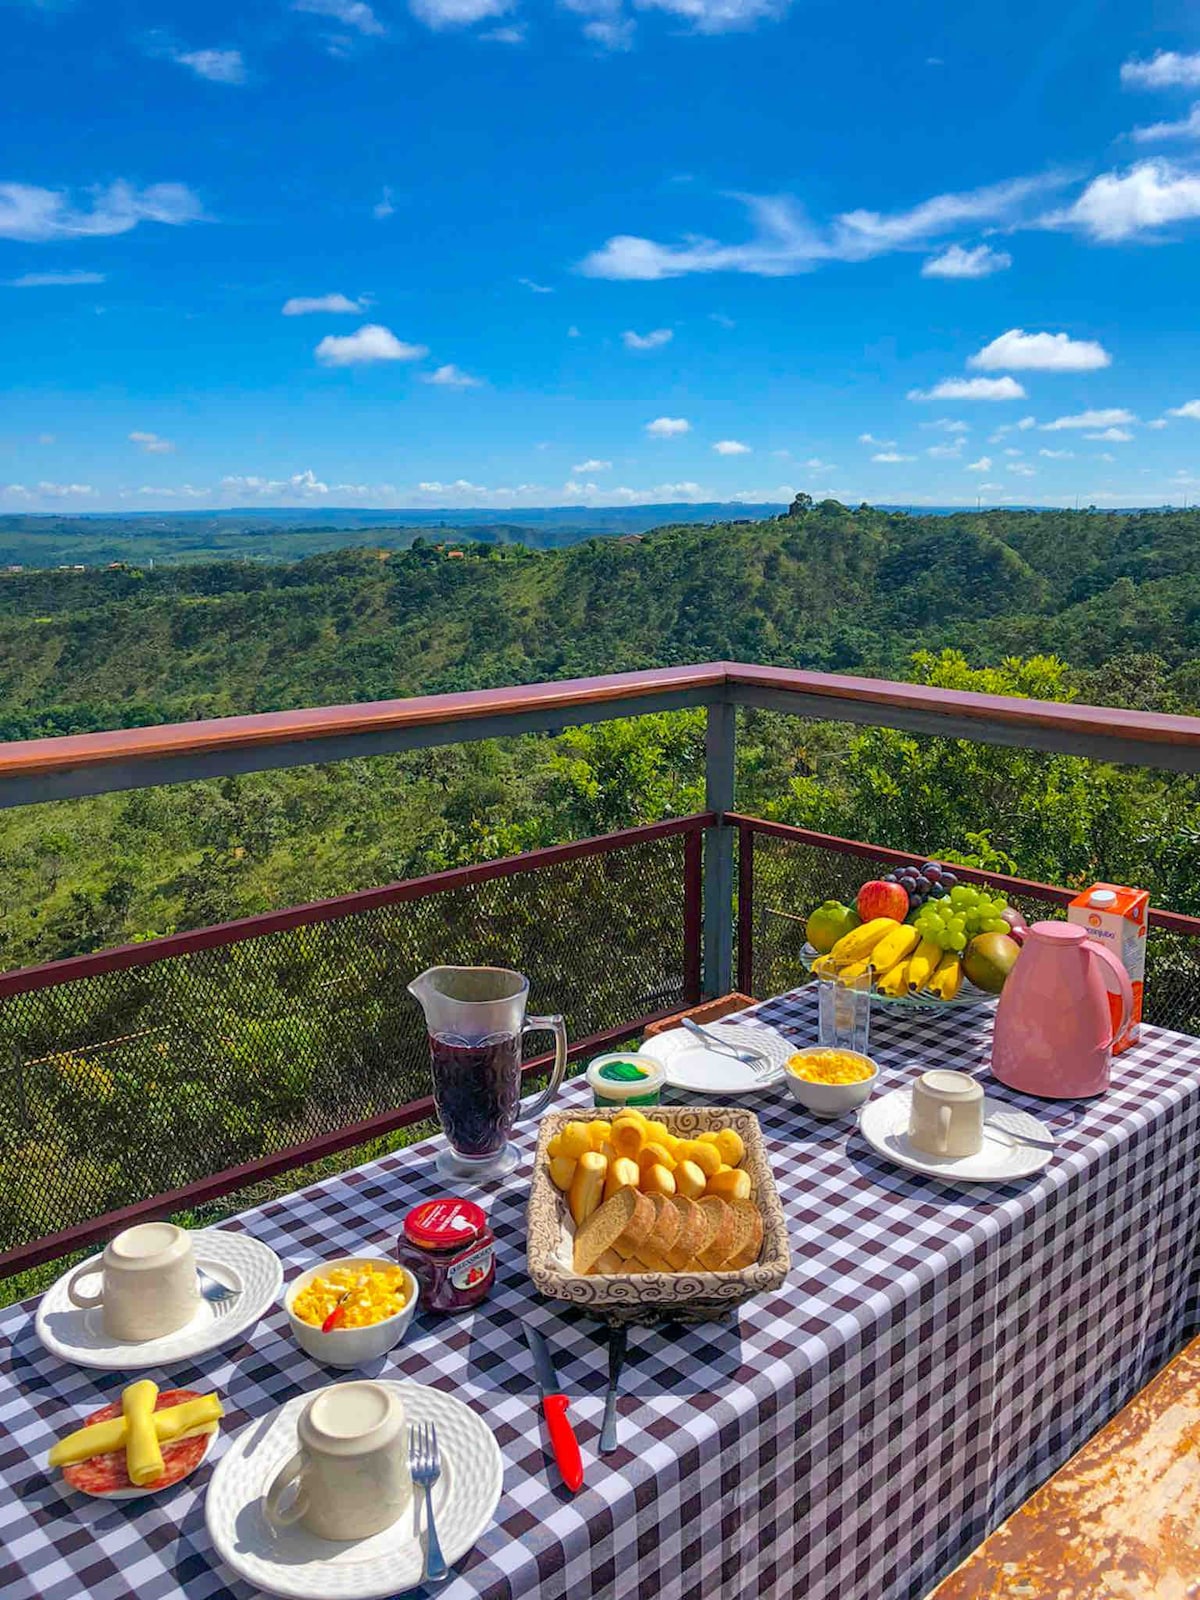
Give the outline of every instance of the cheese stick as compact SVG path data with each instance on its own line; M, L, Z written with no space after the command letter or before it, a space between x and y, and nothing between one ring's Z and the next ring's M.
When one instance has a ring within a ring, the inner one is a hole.
M49 1453L48 1463L52 1468L73 1465L96 1456L125 1449L128 1435L128 1424L125 1415L108 1421L92 1424L76 1431L53 1446ZM215 1431L223 1410L219 1396L212 1394L152 1413L151 1419L158 1444L172 1443L198 1433Z
M128 1386L123 1392L121 1401L123 1416L127 1424L126 1451L127 1470L131 1482L139 1486L163 1476L164 1466L162 1454L153 1423L154 1407L158 1394L158 1386L151 1380L140 1380Z

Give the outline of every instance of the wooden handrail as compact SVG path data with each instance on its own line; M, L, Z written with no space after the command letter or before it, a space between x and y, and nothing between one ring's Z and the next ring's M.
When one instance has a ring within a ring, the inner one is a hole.
M115 788L214 774L239 754L236 770L254 770L254 752L264 752L263 766L332 759L385 747L400 748L434 729L463 727L462 738L490 736L527 727L592 720L677 704L729 703L779 708L815 717L832 718L1187 770L1200 770L1200 718L976 693L870 678L723 661L529 685L253 715L0 743L0 798L6 785L24 789L17 803L67 792L59 786L42 797L29 784L70 775L80 783L75 792L100 792L105 788L104 769L123 769Z

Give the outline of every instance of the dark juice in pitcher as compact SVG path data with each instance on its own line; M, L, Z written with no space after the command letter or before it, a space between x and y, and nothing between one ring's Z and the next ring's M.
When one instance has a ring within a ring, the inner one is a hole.
M521 1050L519 1035L475 1043L453 1042L431 1035L429 1039L434 1097L442 1127L452 1148L463 1156L483 1158L503 1149L519 1110Z

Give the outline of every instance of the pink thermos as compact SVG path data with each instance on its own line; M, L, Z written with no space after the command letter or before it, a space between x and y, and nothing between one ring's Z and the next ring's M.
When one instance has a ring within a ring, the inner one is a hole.
M991 1068L997 1079L1013 1088L1035 1096L1066 1099L1090 1096L1103 1092L1109 1086L1113 1024L1108 992L1120 996L1123 1028L1128 1024L1134 1003L1131 982L1123 965L1108 949L1089 938L1084 928L1066 922L1033 923L1001 994L996 1011Z

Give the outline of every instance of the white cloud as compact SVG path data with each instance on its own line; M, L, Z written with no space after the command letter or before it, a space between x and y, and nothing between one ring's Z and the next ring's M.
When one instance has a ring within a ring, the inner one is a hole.
M1016 425L1017 430L1023 432L1033 429L1036 425L1036 419L1032 416L1027 416L1020 419Z
M1004 455L1011 457L1018 457L1022 456L1024 452L1021 449L1013 447L1006 447L1004 451Z
M755 225L755 236L747 242L730 245L693 235L679 245L663 244L639 236L615 235L581 262L579 270L593 277L650 281L695 273L736 272L762 276L786 276L811 270L827 261L862 261L897 250L924 248L947 232L969 223L1015 221L1033 196L1063 185L1063 175L1050 174L1032 178L1014 179L972 191L938 195L906 211L887 214L860 209L840 214L825 226L812 223L794 201L786 197L735 195L746 207Z
M352 30L366 36L381 36L387 31L369 5L360 0L292 0L292 10L331 19Z
M1150 429L1159 430L1164 429L1169 426L1168 421L1164 418L1160 418L1150 421L1145 425ZM1200 405L1200 401L1194 404Z
M567 337L574 339L581 337L580 331L578 327L574 325L568 326Z
M353 334L345 336L328 335L320 341L315 350L316 359L323 365L337 367L381 361L411 361L421 359L429 353L426 346L401 342L386 326L369 324L361 327Z
M520 277L516 280L520 285L525 287L535 294L543 295L555 293L554 288L539 283L527 277Z
M1078 227L1095 242L1119 242L1173 223L1200 217L1200 176L1163 159L1141 161L1123 173L1112 172L1096 177L1070 206L1043 216L1037 225L1048 228Z
M896 446L897 441L877 438L869 432L864 432L858 436L858 442L882 449L890 449Z
M68 192L15 183L0 183L0 237L30 242L81 237L109 236L128 232L144 221L176 226L198 221L204 215L198 198L182 183L158 183L139 189L120 179L106 186L96 186L88 191L90 202L83 208L73 205Z
M1023 476L1030 477L1036 475L1036 469L1031 465L1021 462L1011 462L1006 465L1006 470L1011 473Z
M927 259L921 267L921 276L950 279L981 279L1012 267L1012 256L1006 252L995 250L985 244L969 249L953 243L938 254Z
M636 351L647 351L663 347L673 339L673 329L660 328L643 335L627 330L621 335L625 348Z
M128 435L129 441L139 446L145 453L154 454L163 454L172 452L175 447L173 442L151 432L141 431L133 431Z
M194 72L197 76L210 81L232 85L244 84L246 76L245 64L240 51L236 49L202 49L191 51L171 51L171 59Z
M788 0L636 0L643 9L658 9L685 18L698 33L715 34L748 29L758 22L778 18L788 9Z
M1049 449L1044 447L1039 449L1039 456L1050 459L1054 459L1058 460L1074 458L1074 452L1067 449Z
M651 437L662 438L681 436L691 431L691 423L686 419L663 416L653 420L645 425L645 430Z
M926 453L931 459L942 460L961 460L961 453L966 442L964 436L959 436L948 444L939 444L927 448Z
M601 17L586 21L582 30L586 38L603 48L614 52L631 50L636 26L631 20L619 17Z
M41 272L31 272L7 281L4 286L16 288L30 288L60 286L98 285L106 281L105 274L80 270L79 271Z
M945 418L941 418L933 421L920 423L921 428L927 430L935 430L951 434L964 435L971 431L970 424L961 420Z
M737 325L734 319L722 313L717 312L709 313L709 319L721 327L727 330L733 330Z
M1200 138L1200 102L1196 102L1187 117L1177 121L1165 121L1133 128L1131 136L1134 142L1145 143L1176 139Z
M1026 333L1023 329L1015 328L1006 331L969 358L967 365L972 368L992 371L1005 368L1057 372L1089 371L1109 367L1112 357L1098 342L1090 340L1074 340L1066 333Z
M48 432L42 432L37 437L37 443L41 445L53 445L56 441L56 435Z
M612 465L611 461L593 458L589 458L583 462L572 467L572 473L579 475L602 472L611 469Z
M331 491L328 484L318 479L310 468L283 480L273 480L251 475L247 476L236 475L223 477L218 487L222 493L239 495L252 499L325 499ZM366 493L368 486L336 485L337 489Z
M991 470L993 464L992 459L985 455L974 462L967 465L966 470L974 472L987 472Z
M409 0L409 7L412 14L429 28L437 30L447 27L467 26L492 17L502 16L511 9L514 0Z
M86 497L96 494L96 490L92 486L85 484L69 483L65 484L53 482L41 481L36 486L36 493L42 497L49 498Z
M394 214L395 208L393 201L393 192L390 187L384 186L380 200L372 207L372 215L378 220L383 220Z
M873 462L890 464L904 462L909 462L915 460L916 456L893 451L882 451L871 456Z
M483 385L483 380L466 373L451 363L439 366L435 371L429 374L422 374L422 381L439 386L457 388L461 389L479 387Z
M514 25L495 28L480 34L479 37L488 41L512 45L518 45L525 41L526 35L524 25Z
M1112 426L1120 426L1136 422L1136 417L1125 408L1107 408L1087 410L1077 414L1060 417L1049 423L1041 425L1041 431L1060 431L1072 429L1096 429Z
M751 447L737 440L722 440L713 444L712 448L714 452L722 456L734 456L747 454L751 452Z
M825 462L817 457L807 459L804 463L805 467L811 471L823 473L837 471L836 465ZM787 454L787 452L773 452L773 454Z
M1200 53L1185 55L1159 49L1149 61L1132 58L1123 63L1120 70L1121 83L1126 87L1148 89L1200 86Z
M928 391L913 389L908 392L908 399L920 401L943 399L998 401L1025 398L1026 393L1022 386L1009 375L999 378L951 378L943 380Z
M1191 400L1175 408L1169 408L1167 415L1171 417L1185 418L1200 420L1200 400Z
M1088 433L1084 435L1085 439L1092 441L1111 442L1131 442L1134 435L1125 429L1113 426L1097 432Z
M1094 458L1095 459L1107 462L1115 462L1116 457L1110 453L1105 452L1096 454Z
M282 314L286 316L295 316L318 313L339 314L363 313L367 306L366 298L351 299L340 293L333 293L328 295L313 297L293 297L288 299L282 307Z

